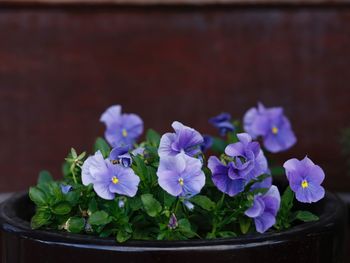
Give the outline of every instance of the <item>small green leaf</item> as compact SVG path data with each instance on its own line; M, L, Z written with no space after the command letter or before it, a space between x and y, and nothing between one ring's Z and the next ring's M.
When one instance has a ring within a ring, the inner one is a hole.
M126 241L131 238L132 234L127 232L128 231L123 230L119 230L116 237L117 242L122 243Z
M89 224L94 225L105 225L111 222L111 219L109 215L104 211L98 211L94 213L89 217Z
M215 203L206 196L200 195L196 195L190 199L190 201L199 206L203 209L209 211L213 210L215 207Z
M36 204L39 205L45 205L47 203L46 200L46 196L44 192L38 188L36 187L30 187L29 192L29 196L32 201Z
M290 211L293 205L294 195L294 193L289 186L288 186L282 196L281 201L281 209L285 211Z
M295 219L297 219L304 222L310 222L319 220L319 217L312 213L308 211L297 211L295 215Z
M72 205L76 205L78 203L80 196L80 192L78 191L72 191L68 192L65 196L66 196L66 200Z
M229 231L221 231L217 233L217 236L222 238L237 237L237 234L235 232Z
M78 156L76 150L73 148L71 148L71 155L73 159L76 159Z
M69 202L61 202L57 204L52 207L51 209L54 214L60 215L64 215L68 214L71 210L71 204L70 206Z
M110 150L110 146L108 144L103 138L99 137L96 140L94 147L94 151L96 152L96 151L100 150L102 154L105 158L108 157L109 154L111 149Z
M160 203L154 198L152 194L144 194L141 196L141 200L143 205L145 209L147 214L152 217L156 217L162 210L162 207Z
M251 219L250 219L246 217L241 217L239 220L240 228L242 233L245 234L249 231L251 224Z
M158 133L154 130L153 129L149 129L146 134L146 140L153 146L158 147L159 145L160 140L160 136L159 133Z
M84 229L85 225L85 220L84 218L74 217L70 217L67 222L67 231L70 232L75 233L79 233Z
M38 178L38 184L44 184L50 182L52 182L53 181L53 177L51 176L50 172L49 172L45 170L41 171L40 172Z
M50 220L50 213L47 211L37 211L35 215L32 217L31 222L31 228L33 229L37 229L43 226L48 224Z

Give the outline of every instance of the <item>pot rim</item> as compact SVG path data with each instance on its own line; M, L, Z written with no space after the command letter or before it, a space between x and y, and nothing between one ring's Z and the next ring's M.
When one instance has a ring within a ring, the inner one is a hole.
M24 201L28 196L28 192L20 192L15 194L5 201L0 206L0 228L5 232L13 233L27 239L32 239L43 243L78 247L110 250L125 251L129 252L133 251L186 250L199 250L209 246L214 250L218 250L227 249L228 245L232 249L237 249L250 247L263 246L295 240L301 240L303 237L332 231L336 226L337 219L345 216L345 205L336 195L326 191L325 198L318 203L320 207L319 220L314 222L303 223L292 228L281 232L273 231L269 231L262 234L249 234L233 238L199 239L173 241L147 240L131 240L124 243L117 243L114 238L103 238L91 235L77 234L72 233L48 230L35 230L31 229L29 222L19 217L14 209L15 205Z

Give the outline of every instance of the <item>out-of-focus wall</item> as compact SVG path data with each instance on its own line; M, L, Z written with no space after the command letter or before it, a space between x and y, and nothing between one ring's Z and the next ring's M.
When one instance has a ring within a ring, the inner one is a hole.
M100 114L110 105L120 103L125 111L138 113L144 120L146 128L152 127L162 132L171 130L170 125L173 120L179 120L205 133L214 131L207 122L207 118L223 111L231 112L234 117L240 118L248 108L260 101L269 106L283 106L292 123L299 140L298 144L290 151L281 155L280 160L292 157L302 158L306 154L326 169L327 176L326 183L331 190L350 190L350 175L346 175L346 166L339 150L338 137L341 129L350 123L350 26L350 5L321 7L304 5L286 6L238 6L232 5L199 7L161 6L144 7L100 6L81 7L59 6L19 6L0 7L0 191L23 190L35 183L37 174L41 168L49 169L58 179L62 162L71 145L79 150L91 150L95 137L103 134L104 128L99 122Z

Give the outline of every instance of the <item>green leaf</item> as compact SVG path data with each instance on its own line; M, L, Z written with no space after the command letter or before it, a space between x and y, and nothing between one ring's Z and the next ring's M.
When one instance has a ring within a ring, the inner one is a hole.
M94 213L98 210L98 206L95 198L92 198L89 203L88 208L89 212Z
M46 200L46 196L44 192L38 188L36 187L30 187L29 192L29 196L32 201L37 205L45 205L47 203Z
M277 176L286 174L285 173L285 169L283 167L279 166L275 166L270 168L272 176Z
M73 159L76 159L78 156L76 150L73 148L71 148L71 155Z
M192 231L190 221L189 223L188 219L180 219L178 222L178 226L179 230L182 234L188 238L191 238L195 236L196 235L194 231Z
M70 232L75 233L79 233L84 229L85 225L85 220L84 218L74 217L70 217L67 222L67 231Z
M215 203L206 196L200 195L196 195L190 199L190 201L199 206L203 209L208 211L212 211L215 207Z
M37 229L43 226L48 224L50 221L50 217L51 217L49 212L47 211L37 211L35 215L32 217L31 222L31 228L33 229Z
M136 170L134 170L136 174L140 177L141 181L146 181L146 178L148 178L148 171L147 167L144 162L142 158L139 156L134 156L133 159L136 165Z
M61 202L57 204L52 207L51 209L54 214L60 215L64 215L68 214L71 210L71 204L70 206L69 202Z
M229 231L221 231L217 233L217 236L222 238L237 237L237 234L235 232Z
M319 220L319 217L312 213L308 211L297 211L295 215L295 219L297 219L304 222L310 222Z
M223 140L217 137L212 137L213 141L211 148L214 152L220 153L224 152L225 148L227 145L227 143Z
M88 221L89 221L89 224L98 226L101 225L105 225L111 222L111 219L109 215L104 211L98 211L96 212L91 214Z
M290 211L293 205L294 195L294 193L289 186L288 186L282 196L281 201L281 210L286 211Z
M126 241L131 238L132 234L127 232L128 231L123 230L119 230L116 237L117 242L122 243Z
M50 172L49 172L45 170L41 171L40 172L38 178L38 184L43 184L48 183L53 181L53 177L51 176Z
M141 200L143 205L145 209L147 214L152 217L156 217L162 211L162 207L160 203L154 198L152 194L144 194L141 196Z
M99 137L96 140L94 147L94 151L96 152L96 151L100 150L102 154L105 158L107 158L111 150L109 145L108 144L103 138Z
M127 202L132 210L135 211L136 211L142 208L142 203L140 197L135 197L133 198L129 198Z
M249 231L251 224L251 219L250 219L246 217L242 217L239 219L240 229L243 234L245 234Z
M72 205L76 205L78 203L80 196L80 191L71 191L66 194L66 200Z
M147 133L146 134L146 140L153 146L158 147L159 145L160 139L160 135L156 131L152 129L148 129Z

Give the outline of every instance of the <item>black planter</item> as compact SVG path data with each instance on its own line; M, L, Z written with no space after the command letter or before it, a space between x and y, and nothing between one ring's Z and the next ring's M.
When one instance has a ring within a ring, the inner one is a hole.
M29 225L29 220L33 212L34 208L27 195L22 193L14 196L1 205L0 212L2 243L1 251L3 263L30 262L120 262L146 263L151 262L172 262L185 263L202 262L218 263L223 262L238 263L253 262L284 263L343 262L344 243L346 219L346 208L335 195L328 192L325 199L312 207L313 211L321 217L317 222L300 224L292 229L281 233L269 232L262 235L253 235L229 239L178 241L155 241L151 242L143 241L131 241L124 244L118 244L112 239L105 239L91 236L71 234L60 232L37 230L32 230Z

